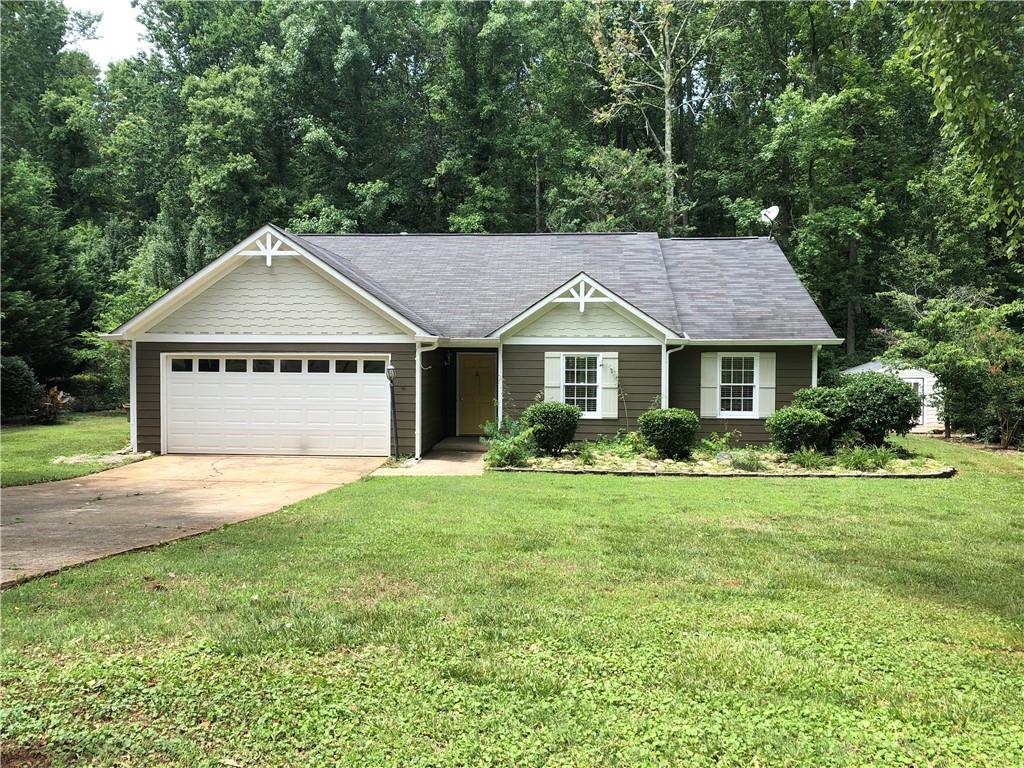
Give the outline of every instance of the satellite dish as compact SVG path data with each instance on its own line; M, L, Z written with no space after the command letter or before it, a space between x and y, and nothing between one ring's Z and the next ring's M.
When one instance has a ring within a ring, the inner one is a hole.
M778 205L774 205L761 211L760 215L762 220L767 224L771 225L779 215L780 209Z

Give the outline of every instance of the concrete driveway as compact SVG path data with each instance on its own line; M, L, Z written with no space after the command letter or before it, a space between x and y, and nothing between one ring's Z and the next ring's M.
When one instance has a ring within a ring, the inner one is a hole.
M0 580L4 585L79 563L180 538L269 513L288 504L356 480L378 468L383 458L231 456L161 456L80 478L5 489L0 492Z

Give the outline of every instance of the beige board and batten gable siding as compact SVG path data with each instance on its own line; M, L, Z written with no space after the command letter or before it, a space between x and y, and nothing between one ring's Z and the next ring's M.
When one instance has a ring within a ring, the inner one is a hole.
M671 407L686 408L698 414L702 413L702 354L753 352L774 354L774 409L778 410L790 404L796 391L811 386L812 350L810 346L783 346L770 348L761 346L740 346L717 349L710 349L706 347L691 346L669 355L669 403ZM705 436L713 432L722 433L734 430L741 432L743 442L766 443L771 439L764 426L765 419L720 419L701 416L700 421L699 436ZM717 385L714 381L717 371L717 364L713 373L704 383L711 383L717 395ZM762 392L765 397L771 397L766 387ZM766 409L767 403L759 405Z
M406 332L326 277L316 273L298 257L274 257L270 268L262 258L249 258L215 283L148 329L150 334L261 335L394 335Z
M652 337L650 332L612 308L608 303L591 303L585 304L585 311L580 313L578 303L558 303L535 320L516 330L513 337L542 338L620 338L639 339Z
M651 406L661 393L661 345L592 345L575 343L571 345L505 345L502 350L503 360L503 379L509 416L519 416L524 409L545 396L545 352L616 353L618 363L618 414L616 418L601 418L581 419L576 434L576 440L592 439L602 435L613 435L620 429L636 430L636 417Z
M330 343L301 344L293 343L269 343L139 342L136 347L136 366L138 397L137 430L139 450L157 453L161 450L161 418L160 367L161 353L249 353L286 354L297 358L319 354L390 355L391 364L395 367L395 409L400 453L412 455L415 450L415 344L382 344Z

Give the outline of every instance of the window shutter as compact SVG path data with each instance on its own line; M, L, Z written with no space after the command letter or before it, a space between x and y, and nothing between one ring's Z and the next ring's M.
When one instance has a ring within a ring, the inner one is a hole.
M562 364L561 355L559 352L546 351L544 354L544 401L561 401Z
M617 418L619 402L618 393L618 372L619 364L617 352L604 352L601 357L601 381L600 404L600 414L602 418Z
M761 352L758 357L758 379L759 385L757 414L759 418L766 418L775 412L776 396L776 352Z
M700 354L700 418L717 418L719 413L718 392L718 354L713 352L706 352Z

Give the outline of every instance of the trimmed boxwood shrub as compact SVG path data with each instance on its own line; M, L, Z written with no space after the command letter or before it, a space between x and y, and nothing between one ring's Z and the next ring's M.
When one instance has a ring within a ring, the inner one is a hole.
M543 453L552 455L560 453L574 438L581 412L578 407L551 401L532 404L523 412L520 422L522 427L530 432L537 449Z
M829 432L828 418L819 410L792 406L781 409L770 415L766 421L766 427L776 445L787 453L793 453L802 448L819 448L827 447Z
M797 408L815 410L823 414L827 421L827 431L821 449L828 451L833 450L835 445L845 438L851 431L850 421L851 417L850 402L844 389L836 387L819 387L798 390L795 394L791 406Z
M0 360L0 404L2 404L2 413L3 417L21 416L27 413L33 403L33 399L38 395L40 388L30 367L20 356L2 356Z
M911 386L894 375L875 372L867 372L847 376L840 389L844 392L849 405L849 428L856 432L866 444L881 447L890 432L900 435L905 434L915 425L921 409L921 399Z
M677 408L651 409L641 414L638 419L639 432L644 441L655 448L661 456L674 459L688 458L694 444L699 422L697 415L693 411Z

